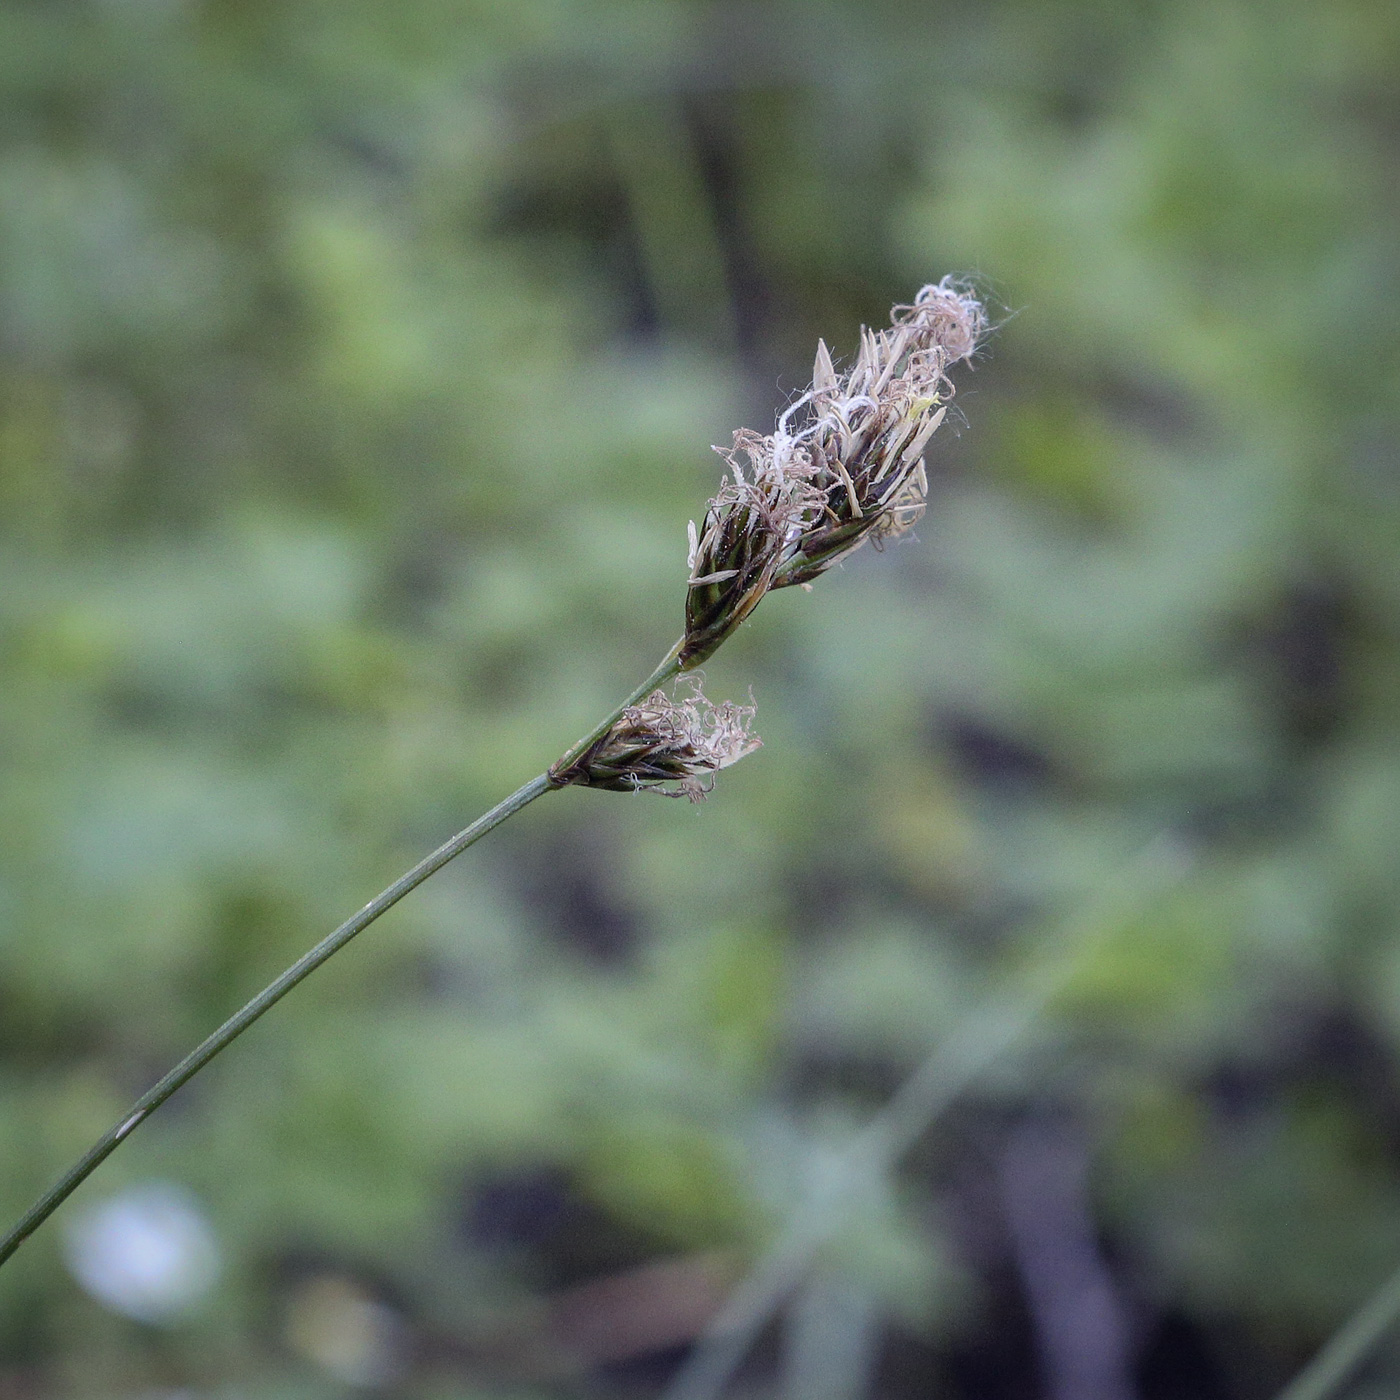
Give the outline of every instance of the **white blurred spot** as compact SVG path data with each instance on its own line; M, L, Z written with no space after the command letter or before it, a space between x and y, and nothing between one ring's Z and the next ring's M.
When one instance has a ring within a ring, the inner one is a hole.
M287 1342L297 1352L346 1384L368 1388L384 1386L400 1377L406 1364L404 1323L398 1313L366 1292L355 1280L342 1275L320 1274L300 1284L289 1301L286 1329Z
M221 1265L218 1242L197 1200L185 1188L167 1182L147 1182L75 1214L65 1232L65 1254L69 1269L84 1290L108 1309L139 1321L158 1324L173 1321L201 1301L216 1281Z

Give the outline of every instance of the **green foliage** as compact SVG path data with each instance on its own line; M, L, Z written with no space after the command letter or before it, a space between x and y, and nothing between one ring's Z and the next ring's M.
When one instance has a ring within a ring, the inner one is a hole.
M838 356L923 282L967 269L1008 313L985 360L959 378L962 435L939 434L922 537L770 599L708 667L714 693L756 700L764 749L724 775L707 807L571 790L530 807L330 964L120 1150L65 1214L154 1177L187 1185L208 1210L226 1265L209 1298L166 1328L119 1320L81 1291L62 1262L63 1215L0 1273L0 1393L343 1394L287 1324L305 1276L360 1279L416 1339L387 1388L419 1396L554 1394L578 1381L523 1364L535 1296L687 1251L759 1254L829 1153L967 1012L1059 946L1055 932L1163 829L1190 855L1172 888L1116 920L1036 1036L890 1179L873 1180L822 1264L875 1298L886 1326L952 1349L980 1346L1009 1257L997 1206L968 1184L1012 1117L1046 1104L1074 1120L1093 1159L1098 1225L1150 1328L1169 1315L1230 1359L1212 1383L1252 1396L1278 1381L1400 1260L1400 766L1400 499L1394 127L1400 20L1381 0L1332 4L776 4L242 0L18 0L0 14L0 1208L13 1217L155 1077L272 975L432 845L547 764L645 674L680 632L686 531L720 474L707 448L742 423L765 430L823 336ZM575 1226L502 1234L490 1202L542 1179Z

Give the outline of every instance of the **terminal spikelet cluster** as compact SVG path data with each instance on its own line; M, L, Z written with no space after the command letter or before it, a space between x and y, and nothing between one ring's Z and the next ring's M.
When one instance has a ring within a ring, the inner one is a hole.
M699 664L744 620L769 589L810 582L868 540L877 545L908 530L923 514L928 489L923 455L955 391L947 372L954 363L970 359L988 326L983 308L973 295L946 279L922 288L911 304L895 307L887 330L862 329L859 353L849 372L838 374L825 343L819 343L811 387L781 415L772 435L739 429L730 448L717 449L731 469L699 528L690 525L690 568L682 662L687 668Z

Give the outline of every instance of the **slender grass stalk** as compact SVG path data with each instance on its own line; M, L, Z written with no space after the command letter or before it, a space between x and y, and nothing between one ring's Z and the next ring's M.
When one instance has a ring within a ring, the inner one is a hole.
M135 1102L130 1111L106 1133L37 1201L0 1243L0 1266L140 1124L292 989L406 895L461 852L553 786L545 774L530 781L426 857L306 953L224 1023Z
M1275 1400L1327 1400L1351 1375L1383 1337L1400 1319L1400 1269L1396 1270L1368 1300L1329 1340L1312 1360L1277 1396Z
M65 1172L0 1241L0 1267L70 1195L149 1116L290 991L393 906L467 848L543 794L562 786L547 773L535 777L418 863L308 951L225 1022L136 1101L132 1108ZM556 768L573 761L604 736L630 706L680 671L679 641L652 673L611 714L567 751Z
M813 1267L824 1245L843 1227L859 1183L889 1172L932 1124L958 1100L992 1064L1028 1034L1091 958L1149 898L1187 873L1190 854L1168 837L1149 842L1087 907L1075 912L1060 938L1061 949L1024 984L971 1011L931 1051L847 1148L839 1164L796 1206L780 1235L719 1310L663 1395L663 1400L717 1400L762 1332ZM1321 1400L1310 1393L1285 1400Z

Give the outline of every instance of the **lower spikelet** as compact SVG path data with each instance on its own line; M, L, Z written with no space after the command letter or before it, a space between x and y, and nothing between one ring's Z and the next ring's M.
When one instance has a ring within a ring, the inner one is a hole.
M659 689L638 704L627 707L609 730L566 769L550 769L550 779L555 786L580 785L615 791L650 791L700 802L713 788L715 774L761 746L758 737L750 733L755 708L726 702L715 707L702 693L698 677L689 679L689 693L675 700Z

